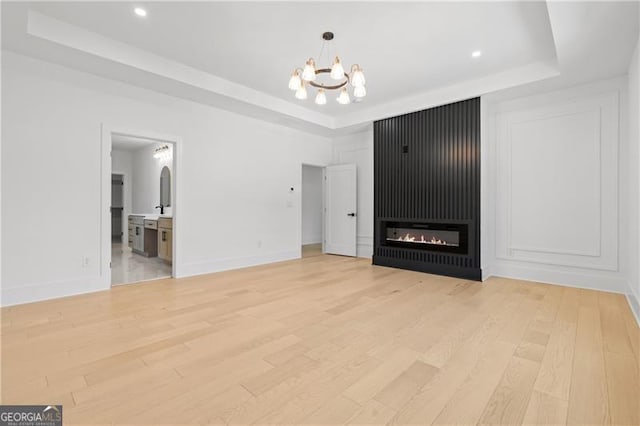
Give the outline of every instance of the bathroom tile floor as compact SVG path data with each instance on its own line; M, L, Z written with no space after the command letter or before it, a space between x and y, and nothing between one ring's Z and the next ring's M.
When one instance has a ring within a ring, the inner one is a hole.
M112 285L116 285L169 277L172 275L172 266L166 263L157 257L148 258L144 256L133 253L129 247L118 242L112 242L112 262L111 281Z

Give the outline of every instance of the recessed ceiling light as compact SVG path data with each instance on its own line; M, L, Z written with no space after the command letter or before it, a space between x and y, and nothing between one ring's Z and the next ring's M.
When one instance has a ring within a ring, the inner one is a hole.
M483 53L479 50L475 50L477 51L473 51L471 55L473 58L477 58L481 56L482 54Z
M137 6L134 10L134 13L139 16L141 17L145 17L147 16L147 12L145 9L138 7Z

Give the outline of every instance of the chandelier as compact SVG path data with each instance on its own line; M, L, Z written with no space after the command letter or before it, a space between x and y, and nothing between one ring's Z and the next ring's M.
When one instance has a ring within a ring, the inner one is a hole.
M346 73L339 57L336 55L331 68L317 68L316 63L313 58L309 58L306 62L303 68L296 68L293 72L290 78L288 87L295 92L295 98L302 100L307 99L307 85L318 89L315 99L315 103L319 105L323 105L327 103L327 98L326 91L331 90L339 90L339 95L336 99L339 104L348 104L352 102L347 87L349 84L353 89L353 95L355 99L360 99L366 96L365 79L362 69L358 64L354 64L350 69L350 73ZM326 44L335 38L333 32L326 32L322 34L323 42L318 59L320 61ZM316 77L320 74L329 74L332 80L336 80L334 84L327 84L319 82Z

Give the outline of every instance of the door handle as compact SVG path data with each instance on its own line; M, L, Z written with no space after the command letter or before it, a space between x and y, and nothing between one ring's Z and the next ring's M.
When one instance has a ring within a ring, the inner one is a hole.
M354 212L346 214L351 217L355 217L356 215L356 213L352 213Z

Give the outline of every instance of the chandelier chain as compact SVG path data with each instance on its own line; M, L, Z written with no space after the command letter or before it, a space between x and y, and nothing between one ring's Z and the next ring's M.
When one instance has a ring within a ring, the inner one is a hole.
M321 47L320 52L318 56L318 65L320 65L322 60L322 54L324 50L325 46L325 45L327 42L323 40Z

